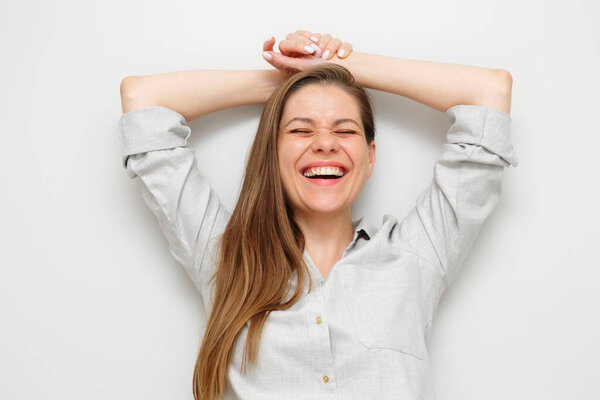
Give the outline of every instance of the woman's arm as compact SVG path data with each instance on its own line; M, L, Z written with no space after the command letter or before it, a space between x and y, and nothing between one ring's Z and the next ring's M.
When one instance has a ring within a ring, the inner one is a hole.
M131 76L123 79L120 88L123 113L150 106L162 106L178 112L188 121L205 114L228 108L245 105L265 103L276 88L290 76L290 70L286 69L280 70L201 70L181 71L139 76ZM286 39L279 44L282 53L288 55L292 53L310 55L316 50L309 45L317 46L309 39L313 34L307 31L299 30L288 35ZM346 50L346 57L352 54L352 46L328 35L319 36L318 54L323 50L330 50L332 55L340 49ZM276 39L272 36L263 43L263 51L272 51ZM328 62L318 57L310 61L305 59L302 65L315 64L315 59L321 62ZM334 55L331 60L338 58ZM306 48L312 50L307 53Z
M181 71L139 76L130 76L123 79L120 86L122 108L123 114L138 108L153 106L162 106L177 111L187 120L191 120L205 114L232 107L252 104L265 103L274 90L285 78L282 72L275 70L203 70Z
M355 77L358 84L365 87L397 94L411 99L443 112L453 106L461 104L486 106L495 108L510 114L511 102L512 77L507 70L400 58L362 53L355 51L345 59L336 58L329 61L343 66L349 69Z

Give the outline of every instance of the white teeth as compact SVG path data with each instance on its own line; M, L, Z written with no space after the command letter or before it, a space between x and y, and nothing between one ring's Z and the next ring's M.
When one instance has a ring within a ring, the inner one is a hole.
M337 167L315 167L311 168L308 168L308 169L304 171L304 176L305 176L309 177L317 175L330 175L343 176L344 174L343 170L341 168Z

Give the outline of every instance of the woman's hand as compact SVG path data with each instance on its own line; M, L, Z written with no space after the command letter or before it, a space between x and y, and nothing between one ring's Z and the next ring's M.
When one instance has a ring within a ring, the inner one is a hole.
M281 53L274 52L273 48L275 41L273 36L263 43L263 55L264 59L288 77L311 66L327 62L333 57L344 58L349 56L353 49L350 43L343 43L339 38L334 38L329 34L321 35L321 34L303 30L299 30L286 36L286 40L281 41L278 46Z

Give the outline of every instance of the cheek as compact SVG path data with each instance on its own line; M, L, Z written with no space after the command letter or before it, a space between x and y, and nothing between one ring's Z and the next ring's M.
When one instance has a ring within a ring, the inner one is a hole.
M368 166L369 160L369 156L368 149L361 143L349 143L343 147L345 152L350 158L353 164L353 168L360 170L366 170Z
M278 162L280 171L282 174L286 172L289 167L289 153L282 149L278 153Z
M298 142L282 140L279 144L278 156L279 160L280 167L287 172L294 170L298 161L301 156L303 151L302 144Z
M290 153L285 151L280 151L278 154L279 163L278 164L281 180L284 187L288 186L293 178L293 175L295 167L295 161L290 157Z

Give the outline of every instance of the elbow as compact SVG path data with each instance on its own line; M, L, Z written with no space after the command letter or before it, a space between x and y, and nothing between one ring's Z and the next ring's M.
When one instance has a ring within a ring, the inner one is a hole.
M128 76L123 79L122 80L120 84L120 95L122 99L124 98L131 97L132 95L133 88L138 77L132 76Z
M511 110L512 88L513 84L513 78L511 73L507 70L499 69L500 81L500 103L498 108L507 113L510 114Z
M502 69L497 69L493 71L494 76L493 76L492 82L479 100L479 104L495 108L507 113L510 114L511 110L512 87L513 81L512 75L509 71Z
M132 77L126 77L121 81L120 86L120 95L123 96L123 95L127 89L128 85L129 87L130 78Z
M512 87L513 82L513 78L511 74L508 70L500 69L498 69L497 72L498 78L502 85L509 87Z
M135 76L128 76L123 79L120 84L120 95L122 107L122 112L125 113L134 109L134 103L136 96L136 85L138 85L139 77Z
M486 80L481 83L481 87L478 87L476 97L469 103L465 103L495 108L509 114L511 109L512 88L513 78L509 71L501 69L491 69L486 76Z
M513 79L512 74L507 70L501 69L495 70L495 80L494 78L496 88L495 92L500 94L501 96L505 96L510 97L512 93Z

